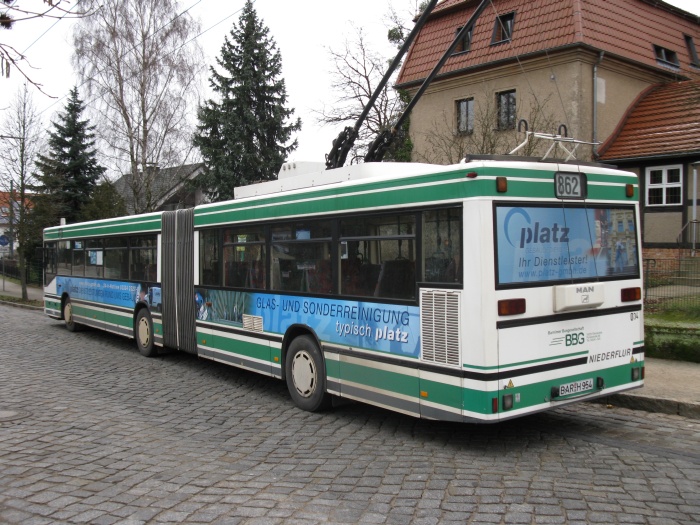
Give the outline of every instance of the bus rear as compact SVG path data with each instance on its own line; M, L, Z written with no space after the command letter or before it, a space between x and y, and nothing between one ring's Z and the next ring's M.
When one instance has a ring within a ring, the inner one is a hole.
M598 167L552 166L550 173L534 170L522 178L511 172L501 177L504 190L490 202L480 202L482 216L492 216L492 265L482 259L483 284L496 292L484 293L482 306L484 347L481 366L471 368L474 374L486 375L491 406L491 419L505 419L582 400L591 399L642 386L644 374L643 316L637 180L634 174ZM497 349L493 356L489 350Z

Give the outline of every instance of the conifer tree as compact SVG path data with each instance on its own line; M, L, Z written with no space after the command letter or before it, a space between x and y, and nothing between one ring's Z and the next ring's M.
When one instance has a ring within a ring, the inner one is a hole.
M233 198L234 187L251 183L274 179L284 161L297 146L296 140L290 142L292 134L301 128L301 120L292 121L293 110L285 107L287 100L285 83L281 76L281 56L268 30L258 18L251 1L247 0L237 25L235 24L221 49L221 55L216 60L221 72L211 66L210 85L221 100L208 100L198 110L199 121L193 143L200 149L205 166L204 173L197 179L202 188L213 201Z
M40 172L36 176L39 182L37 189L41 195L47 196L56 217L65 217L68 223L76 222L83 219L81 215L83 209L90 200L99 178L106 169L98 164L94 147L94 126L90 126L87 120L80 120L85 107L79 97L77 86L71 90L64 112L58 115L58 120L52 124L54 129L48 132L49 136L48 142L49 150L48 155L39 155L36 164Z

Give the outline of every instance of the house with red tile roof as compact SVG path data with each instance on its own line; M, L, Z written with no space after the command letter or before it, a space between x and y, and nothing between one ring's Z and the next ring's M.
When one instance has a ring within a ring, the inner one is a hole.
M600 159L637 173L640 179L642 189L644 246L648 255L655 254L661 257L669 250L676 250L679 240L691 248L695 232L696 246L700 250L700 224L693 222L693 217L700 220L700 203L697 199L700 165L700 80L656 84L644 90L630 106L618 126L598 150Z
M675 239L687 221L690 195L691 162L697 160L698 114L688 110L687 103L674 97L686 95L700 77L700 18L659 0L492 0L448 59L413 110L410 133L414 145L413 160L443 163L457 162L467 154L508 153L525 138L518 130L519 121L526 120L530 131L565 134L583 142L576 150L577 159L608 161L639 172L646 229L649 214L674 210L673 221L664 215L664 228L644 235L644 242L661 247L676 247ZM480 4L480 0L445 0L437 5L409 50L395 85L414 94ZM674 165L680 165L681 186L679 203L658 205L657 166L662 167L664 185L675 179L675 170L667 174L669 147L674 147ZM658 142L658 130L654 130L653 112L666 103L665 125L678 121L666 137ZM533 141L520 154L541 155L552 145ZM645 122L648 133L644 143L635 139ZM646 148L642 159L634 148ZM657 155L650 151L663 144Z

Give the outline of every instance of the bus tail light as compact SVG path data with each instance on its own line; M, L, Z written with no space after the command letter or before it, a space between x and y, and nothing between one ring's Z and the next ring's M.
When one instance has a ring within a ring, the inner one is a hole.
M641 287L634 287L632 288L626 288L621 290L621 302L628 302L637 301L641 300Z
M526 302L524 298L517 298L519 299L514 299L498 300L498 315L503 316L515 315L522 314L526 312Z
M513 402L514 398L513 394L507 394L502 396L503 404L503 409L504 411L511 410L513 407Z
M493 399L492 397L492 413L498 413L498 408L499 402L498 397L494 397Z
M634 186L631 184L626 184L626 197L631 198L634 196Z
M641 374L641 368L635 367L634 366L631 370L631 379L632 381L636 381L640 380Z

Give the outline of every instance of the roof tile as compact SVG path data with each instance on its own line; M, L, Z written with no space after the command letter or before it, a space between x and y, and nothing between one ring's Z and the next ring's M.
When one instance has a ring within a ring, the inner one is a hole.
M693 79L700 75L700 68L693 68L683 34L693 37L700 52L700 25L698 18L655 0L493 0L476 22L470 51L452 56L442 68L440 75L505 59L512 59L529 53L540 52L579 43L655 68L666 67L658 63L653 52L654 44L676 52L681 65L675 70L682 75ZM412 45L398 78L397 85L416 83L425 78L451 43L458 27L464 25L479 4L479 0L445 0L438 5ZM495 45L491 43L496 16L516 12L512 42Z
M700 80L695 80L658 85L644 92L630 107L615 133L600 147L599 154L603 160L618 160L638 158L700 153Z

